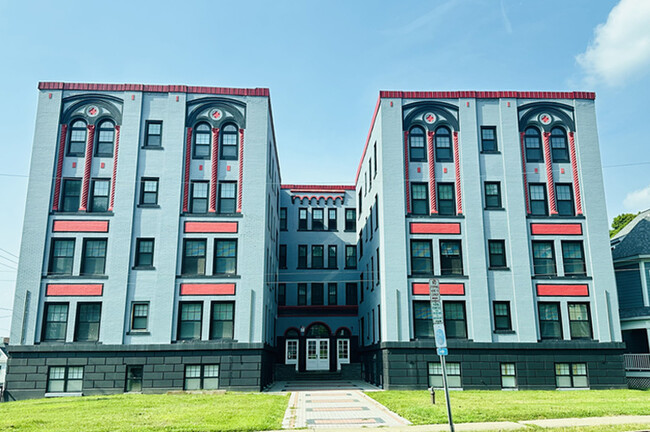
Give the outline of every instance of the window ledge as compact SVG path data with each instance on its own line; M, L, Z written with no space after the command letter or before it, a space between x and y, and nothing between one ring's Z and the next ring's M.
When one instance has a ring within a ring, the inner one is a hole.
M507 210L503 207L485 207L484 210L487 211L504 211Z
M133 330L126 333L126 334L130 336L145 336L150 335L152 334L148 331L143 331Z
M359 268L355 267L344 267L344 270L356 270Z
M83 211L72 212L56 211L51 212L52 215L71 216L82 216L105 217L110 217L114 215L114 212L93 212L87 211L83 212Z
M224 218L222 219L231 218L242 218L244 214L240 213L227 213L229 214L223 213L193 213L187 212L189 213L181 213L181 216L189 218Z
M132 270L143 270L145 271L156 270L156 267L154 266L134 266L133 265Z
M410 213L405 215L406 218L419 219L431 218L432 219L463 219L465 218L463 214L457 215L446 215L434 214L418 215Z
M546 275L533 275L530 279L537 280L565 280L563 281L570 280L576 281L585 280L592 280L592 277L588 276L566 276Z
M180 275L176 275L176 279L241 279L241 276L236 274L231 275L227 274L202 275L182 274Z
M140 208L160 208L160 205L156 204L138 204L137 207Z
M497 150L484 150L479 153L483 154L501 154L501 151Z
M463 280L469 279L469 276L465 275L447 275L425 274L411 274L407 276L409 277L408 278L418 279L427 278L450 279L465 279Z
M65 397L79 397L83 396L83 392L58 392L54 393L45 393L44 397L46 398Z
M508 267L488 267L488 270L493 271L509 271L512 270Z
M527 219L552 219L556 220L559 219L580 220L585 219L585 215L575 215L571 216L565 215L535 215L529 214L528 216L527 214Z
M160 146L149 146L145 145L140 147L141 149L150 150L164 150L164 147Z
M496 334L515 334L517 333L513 330L494 330L493 333Z
M47 275L42 275L42 279L72 279L76 280L83 279L107 279L110 277L107 275L49 275L45 274Z

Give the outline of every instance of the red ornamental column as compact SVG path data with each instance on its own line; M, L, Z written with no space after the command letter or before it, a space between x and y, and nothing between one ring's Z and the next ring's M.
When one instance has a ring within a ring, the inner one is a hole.
M219 128L212 128L212 143L211 166L210 198L209 201L209 212L214 213L216 212L217 184L218 180L218 154L219 148L218 144L219 136Z
M188 207L189 201L189 193L190 175L191 153L192 127L188 127L187 130L186 144L185 165L184 181L183 190L183 213L187 213L189 211Z
M82 193L79 211L87 211L89 189L91 172L92 162L92 158L94 139L95 125L88 125L87 142L85 157L84 174L82 186Z
M569 134L569 139L570 149L573 180L574 192L576 204L576 208L577 214L582 214L581 195L579 181L577 165L577 161L574 136L574 132L570 131Z
M65 153L65 144L67 133L67 124L62 124L61 127L59 149L56 169L55 182L54 195L53 200L52 211L58 211L59 207L60 194L62 173L64 157Z
M522 160L523 178L524 185L525 201L527 215L531 213L530 209L529 196L527 179L526 162L525 149L525 145L524 141L525 133L521 131L520 135Z
M239 157L239 162L238 185L237 208L237 213L241 213L242 209L243 187L243 169L244 147L244 129L240 129L239 132L240 136Z
M407 214L411 213L410 202L410 195L409 172L409 166L408 143L408 131L404 131L404 160L405 178L405 182L406 210Z
M456 198L457 210L458 215L463 213L462 203L461 184L460 172L459 149L458 131L454 131L453 134L454 149L455 167Z
M550 144L550 132L544 132L543 136L545 159L546 170L547 178L547 185L550 213L551 215L558 214L557 210L555 196L555 190L553 174L552 168L552 162Z
M428 131L427 136L428 153L429 163L429 189L430 193L429 197L430 203L430 214L437 214L437 201L435 171L435 167L434 148L433 144L434 138L435 133L432 131Z
M118 158L119 145L120 135L120 125L115 125L115 138L114 153L113 168L111 184L111 189L110 202L109 206L108 211L113 211L115 194L116 177Z

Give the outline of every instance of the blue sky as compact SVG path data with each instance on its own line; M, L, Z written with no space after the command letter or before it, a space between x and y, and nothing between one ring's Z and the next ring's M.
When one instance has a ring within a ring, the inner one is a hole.
M506 0L459 0L416 2L374 1L370 2L206 1L182 2L14 2L0 0L0 98L0 205L0 336L8 335L16 268L21 232L39 81L177 84L237 87L270 87L283 183L352 184L379 90L596 90L597 114L609 217L650 207L650 148L646 131L650 77L650 2L643 0L549 0L542 2Z

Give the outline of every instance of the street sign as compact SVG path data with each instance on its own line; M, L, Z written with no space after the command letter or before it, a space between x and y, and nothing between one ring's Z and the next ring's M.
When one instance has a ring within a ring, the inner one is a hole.
M432 314L433 324L444 324L443 316L442 305L442 300L440 295L439 284L438 279L432 279L429 281L430 297L430 302Z
M436 345L436 347L441 348L446 348L447 346L447 342L445 330L443 324L434 324L434 333Z
M445 357L448 353L446 335L444 325L444 318L439 283L438 279L430 279L429 283L430 295L430 304L431 308L434 334L437 353L440 357L446 401L448 419L451 432L454 432L454 427L449 397L449 392L447 378Z
M437 355L440 356L444 356L448 355L448 350L445 346L445 348L438 347L437 350Z

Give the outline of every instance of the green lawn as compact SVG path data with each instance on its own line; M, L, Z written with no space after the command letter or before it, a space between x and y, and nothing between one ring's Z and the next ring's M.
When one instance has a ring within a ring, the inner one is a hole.
M650 415L650 391L630 390L595 390L591 391L450 391L450 397L454 422L461 423L470 422L513 421L560 418L625 415ZM430 424L445 423L447 419L444 391L436 391L437 404L432 406L429 391L399 391L367 392L369 396L415 424Z
M94 397L42 399L4 403L0 403L0 431L81 431L86 432L123 431L242 431L280 429L284 413L288 404L288 397L253 393L228 393L220 394L123 395Z
M616 425L595 426L587 427L583 426L577 427L551 428L546 428L534 426L529 426L528 429L523 429L523 431L532 432L574 432L617 432L640 431L646 431L650 430L650 422L645 424L638 424Z

